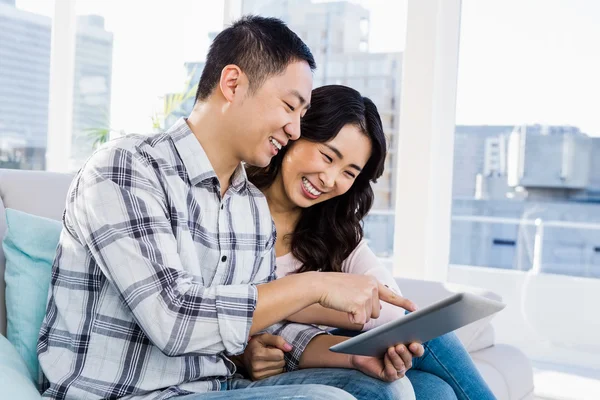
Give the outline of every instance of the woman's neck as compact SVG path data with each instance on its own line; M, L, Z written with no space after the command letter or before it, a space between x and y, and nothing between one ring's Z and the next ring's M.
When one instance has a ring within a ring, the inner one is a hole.
M287 254L291 251L291 241L289 236L294 230L301 215L302 209L291 202L287 196L283 187L283 184L280 173L271 186L263 191L267 199L271 214L275 224L277 232L277 240L275 248L277 257Z

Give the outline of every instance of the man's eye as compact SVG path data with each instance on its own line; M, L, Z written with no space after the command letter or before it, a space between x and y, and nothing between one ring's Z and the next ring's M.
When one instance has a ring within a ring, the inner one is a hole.
M295 108L288 103L286 102L284 102L291 111L294 112L295 110Z

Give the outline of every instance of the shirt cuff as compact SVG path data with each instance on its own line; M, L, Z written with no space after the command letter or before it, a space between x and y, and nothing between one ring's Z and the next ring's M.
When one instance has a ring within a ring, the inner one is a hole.
M275 330L272 334L280 336L288 343L293 346L292 350L284 354L287 372L299 369L300 359L307 346L314 337L323 334L327 334L329 333L312 325L308 325L288 322L283 322L279 328Z
M247 345L257 300L257 289L255 285L222 285L217 287L215 299L215 305L219 327L219 331L225 351L226 355L237 355L243 353Z

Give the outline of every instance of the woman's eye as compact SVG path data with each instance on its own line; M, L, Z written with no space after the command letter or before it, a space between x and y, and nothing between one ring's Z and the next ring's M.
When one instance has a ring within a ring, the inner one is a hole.
M346 172L346 173L349 177L353 179L357 177L352 173L350 172Z
M327 160L330 164L333 160L331 157L324 153L321 153Z
M288 103L286 102L284 102L291 111L294 112L295 110L295 108Z

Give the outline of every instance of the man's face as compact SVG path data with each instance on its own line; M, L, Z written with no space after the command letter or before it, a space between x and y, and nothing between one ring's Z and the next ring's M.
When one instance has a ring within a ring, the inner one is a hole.
M241 160L251 165L262 167L267 166L275 154L291 140L297 140L300 136L300 121L309 107L313 81L312 72L307 62L302 61L289 64L283 74L268 78L258 90L251 94L246 93L238 102L231 117L235 117L234 129L235 133L237 152Z

